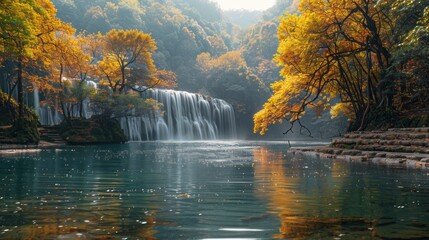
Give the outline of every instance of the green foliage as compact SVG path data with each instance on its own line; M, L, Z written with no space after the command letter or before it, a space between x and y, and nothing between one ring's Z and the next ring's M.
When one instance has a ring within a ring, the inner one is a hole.
M0 126L11 125L13 124L14 120L18 115L18 105L17 101L13 98L10 99L10 104L9 106L8 99L8 95L2 91L0 89ZM32 109L26 106L24 108L24 117L30 121L34 121L35 120L37 122L38 117Z
M429 100L429 20L429 2L421 0L411 1L403 1L396 2L394 10L397 14L396 27L396 35L397 43L392 55L392 65L388 70L382 83L391 91L394 96L394 106L399 110L426 108Z
M38 125L39 125L37 116L33 110L27 107L24 108L24 117L19 119L14 120L18 115L18 104L12 97L9 105L7 101L9 96L0 90L0 126L11 126L0 133L0 142L4 143L15 144L37 144L40 139L39 133L37 129Z
M88 98L90 98L96 94L96 89L92 86L88 84L84 83L79 83L81 84L74 84L76 85L72 86L71 91L72 96L79 102L84 100Z
M232 104L235 110L237 122L240 122L240 127L246 130L247 134L251 132L251 120L253 115L268 94L261 81L256 75L251 72L240 52L241 51L230 51L218 57L212 57L207 53L200 54L197 58L199 72L198 79L203 79L194 84L195 90L203 94L223 99Z
M279 80L279 75L280 69L274 61L272 60L274 55L276 54L279 42L277 34L280 17L286 13L294 13L297 11L299 0L277 0L275 5L271 8L263 12L263 17L261 21L247 29L245 31L240 38L240 48L242 49L244 57L253 74L257 75L263 82L267 88L274 82Z
M104 119L117 118L128 116L140 116L151 111L159 110L162 105L151 99L144 99L137 95L125 94L120 94L110 95L104 92L98 92L91 100L91 104L94 112L98 115L102 116Z
M58 10L58 16L66 21L70 22L80 31L84 30L90 33L100 32L105 33L112 29L136 29L151 34L152 38L156 40L158 50L154 56L155 63L158 68L175 71L178 75L178 79L181 87L187 86L188 74L192 69L196 56L203 52L214 52L214 49L219 48L219 42L224 43L227 49L231 48L233 32L232 24L223 19L221 10L212 2L208 0L194 0L190 1L180 0L171 1L155 0L138 1L134 0L109 0L89 1L67 0L52 0ZM220 41L210 41L209 36Z
M278 24L273 21L268 21L266 22L262 22L248 29L241 41L241 47L243 50L243 55L253 74L257 75L264 83L267 88L272 83L279 80L279 73L280 69L272 59L277 50L279 41L278 39L277 32Z
M11 104L13 107L11 108L9 107L7 102L8 98L7 94L6 94L0 90L0 126L11 125L13 122L14 116L13 118L13 114L14 112L16 115L17 105L16 100L12 99ZM12 109L13 112L9 111Z

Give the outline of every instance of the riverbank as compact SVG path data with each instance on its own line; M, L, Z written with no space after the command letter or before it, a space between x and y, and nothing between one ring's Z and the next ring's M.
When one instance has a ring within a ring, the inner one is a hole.
M309 147L293 147L289 149L289 153L316 156L325 159L336 159L340 160L364 162L402 168L412 168L429 169L429 128L394 128L386 131L367 131L346 133L343 137L334 139L331 144L327 146Z
M32 153L41 152L44 148L55 147L61 147L66 145L67 144L50 143L52 142L44 141L40 141L39 144L29 144L25 145L17 144L0 144L0 156L3 155L19 154L26 153Z

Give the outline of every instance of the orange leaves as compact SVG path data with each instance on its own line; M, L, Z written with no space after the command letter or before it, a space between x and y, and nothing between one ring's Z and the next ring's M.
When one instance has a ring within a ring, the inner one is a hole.
M158 70L153 74L154 82L155 83L146 83L150 86L154 85L159 88L169 88L171 89L176 87L177 85L177 76L175 72L166 70Z

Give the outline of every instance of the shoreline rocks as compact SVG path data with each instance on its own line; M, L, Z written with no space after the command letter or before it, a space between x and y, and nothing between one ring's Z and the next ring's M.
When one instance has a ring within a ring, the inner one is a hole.
M334 139L329 146L309 147L292 147L288 151L295 154L300 154L316 156L327 159L334 159L352 161L366 162L391 166L407 168L412 168L429 169L429 128L393 128L386 131L368 131L347 133L343 137Z

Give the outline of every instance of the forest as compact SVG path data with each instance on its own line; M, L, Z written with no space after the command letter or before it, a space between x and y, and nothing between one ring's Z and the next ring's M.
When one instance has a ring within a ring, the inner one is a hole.
M429 3L423 0L409 1L377 1L367 0L351 1L278 0L273 7L263 12L247 12L243 10L224 12L213 2L206 0L102 0L94 1L72 0L8 0L0 2L0 59L2 63L2 88L10 90L3 98L2 114L10 116L6 122L22 129L22 122L31 111L25 106L24 95L36 89L45 97L41 104L54 107L60 111L65 121L71 124L75 107L81 105L85 99L90 98L99 115L105 118L135 115L162 108L157 102L137 97L150 88L177 89L223 99L232 104L236 113L236 121L240 123L239 135L245 138L258 137L251 132L266 134L270 126L274 131L268 136L280 137L278 132L290 133L297 129L305 135L314 135L330 126L352 130L376 129L401 124L405 126L415 123L414 118L427 118L428 105ZM96 92L87 82L95 82L100 88ZM338 127L346 118L348 126ZM16 100L16 110L12 107Z

